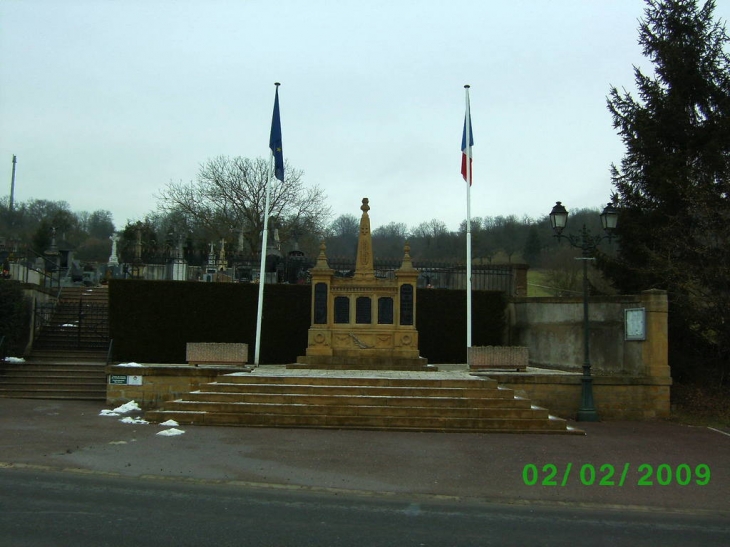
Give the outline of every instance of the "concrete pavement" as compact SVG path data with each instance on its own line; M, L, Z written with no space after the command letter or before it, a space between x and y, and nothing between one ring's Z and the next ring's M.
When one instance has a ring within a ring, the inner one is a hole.
M184 426L185 434L174 437L157 436L162 426L125 424L117 418L100 416L104 403L0 398L0 468L66 469L80 472L167 479L241 483L263 487L304 489L392 496L399 495L489 500L498 502L597 505L668 511L730 513L730 433L660 421L580 423L587 436L561 436L530 434L413 433L374 431L245 428Z

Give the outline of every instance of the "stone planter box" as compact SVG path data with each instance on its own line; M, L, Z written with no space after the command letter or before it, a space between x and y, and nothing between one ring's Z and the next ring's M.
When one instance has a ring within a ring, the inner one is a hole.
M191 365L222 365L241 366L246 364L248 359L248 344L242 343L187 343L186 350L186 361Z
M479 371L491 369L525 371L528 365L528 347L500 346L478 346L467 348L467 360L470 371Z

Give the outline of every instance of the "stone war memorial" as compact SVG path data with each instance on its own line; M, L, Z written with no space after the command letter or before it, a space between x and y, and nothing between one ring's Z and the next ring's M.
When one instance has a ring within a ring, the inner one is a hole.
M580 310L586 307L581 298L511 296L507 302L502 345L467 348L467 364L438 361L439 369L419 353L417 274L406 241L400 266L386 273L375 268L367 197L362 202L355 269L344 273L330 267L323 241L316 263L310 270L311 288L306 319L300 325L302 337L295 362L247 366L247 343L188 342L187 364L148 364L134 370L138 383L114 383L112 379L129 377L124 365L108 365L107 403L114 404L135 400L147 410L147 420L161 422L172 418L181 424L374 429L413 431L508 432L582 434L565 421L583 406L582 396L590 380L601 419L640 419L668 416L671 376L668 361L668 305L666 291L650 290L637 295L591 297L593 311L588 332ZM587 347L592 359L592 375L585 373ZM439 319L421 314L421 325ZM590 333L593 344L585 345L586 332Z
M438 370L433 366L429 366L426 359L419 355L416 322L416 284L418 272L413 266L409 252L409 247L406 243L401 267L395 271L394 279L376 277L371 236L368 198L363 198L355 269L353 277L338 277L328 264L323 243L315 266L311 271L312 295L311 322L306 353L288 368L419 370Z
M410 431L520 432L562 434L580 434L584 432L568 426L566 420L549 415L548 410L532 404L528 398L515 396L514 390L500 387L494 379L471 376L465 371L440 371L420 356L418 347L416 283L418 274L412 263L407 242L401 266L390 276L377 276L374 266L368 199L362 199L360 226L355 271L345 276L339 275L328 265L323 242L316 265L311 270L311 320L305 354L281 369L266 364L247 371L217 374L215 381L207 383L199 376L191 380L190 392L179 398L156 404L146 414L147 420L159 422L174 418L180 424L379 429ZM206 370L197 366L196 373Z

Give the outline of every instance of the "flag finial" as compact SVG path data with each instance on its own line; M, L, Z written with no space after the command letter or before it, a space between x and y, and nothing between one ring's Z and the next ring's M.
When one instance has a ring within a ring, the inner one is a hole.
M274 85L278 87L279 86L282 84L279 82L275 82L275 83Z
M471 87L469 86L471 85L467 84L463 86L465 87L464 88L468 89Z

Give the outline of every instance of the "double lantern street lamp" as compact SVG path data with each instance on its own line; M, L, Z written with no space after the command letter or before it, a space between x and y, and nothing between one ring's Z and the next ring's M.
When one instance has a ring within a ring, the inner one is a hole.
M617 225L618 215L617 209L610 203L606 206L600 216L602 227L606 234L593 236L584 224L579 236L562 233L567 224L568 212L559 200L550 213L550 223L557 239L565 239L574 247L582 250L582 256L578 259L583 261L583 321L584 351L583 374L581 380L581 405L577 413L577 421L599 421L593 398L593 385L591 373L590 352L589 340L590 336L589 327L588 298L588 271L587 264L589 260L594 260L593 256L600 242L605 239L611 240Z

